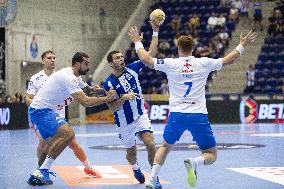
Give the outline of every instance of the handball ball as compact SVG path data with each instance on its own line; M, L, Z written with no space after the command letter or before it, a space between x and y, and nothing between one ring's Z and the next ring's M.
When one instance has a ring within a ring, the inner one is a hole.
M155 9L150 15L150 20L154 22L155 23L156 23L160 25L165 21L165 13L160 9Z

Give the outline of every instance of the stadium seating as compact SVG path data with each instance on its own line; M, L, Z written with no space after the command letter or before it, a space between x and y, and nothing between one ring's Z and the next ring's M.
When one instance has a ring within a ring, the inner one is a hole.
M192 34L191 31L187 30L187 22L195 12L200 19L199 34L200 38L199 42L203 45L208 45L210 41L214 36L220 32L221 28L216 28L212 30L207 28L207 21L213 11L218 14L222 13L226 18L228 15L231 7L220 7L220 0L160 0L159 2L152 6L152 10L159 8L163 10L166 14L166 18L165 22L161 25L159 35L159 41L166 40L170 44L171 48L171 53L165 57L177 57L177 50L174 44L174 39L177 34L175 32L172 28L171 23L172 18L176 15L180 16L181 22L181 30L180 34ZM143 94L147 93L148 89L154 86L159 89L162 79L166 79L166 75L160 72L151 70L150 69L146 69L140 74L139 78L142 86ZM144 33L144 39L143 43L145 47L149 47L152 36L152 30L150 24L148 23L149 19L146 17L145 21L140 30ZM132 43L127 51L125 58L126 63L128 64L138 59L137 54L135 58L129 56L131 51L134 47ZM231 32L235 29L235 23L227 19L226 24L224 28L231 38ZM212 53L211 57L215 58L216 54ZM220 52L224 54L224 49ZM221 54L217 55L218 56L223 55Z

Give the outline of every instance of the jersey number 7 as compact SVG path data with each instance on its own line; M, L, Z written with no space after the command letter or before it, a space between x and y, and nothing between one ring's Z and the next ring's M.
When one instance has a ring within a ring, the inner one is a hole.
M183 97L185 97L190 93L192 85L192 82L184 82L184 84L188 86L187 90Z

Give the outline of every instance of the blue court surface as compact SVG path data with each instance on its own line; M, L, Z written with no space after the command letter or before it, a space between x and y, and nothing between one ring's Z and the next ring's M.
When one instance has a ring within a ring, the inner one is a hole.
M32 129L10 131L6 130L0 131L0 189L52 188L60 189L73 188L78 188L83 189L87 188L102 189L125 189L136 188L140 189L145 188L144 184L138 184L129 173L129 167L125 158L125 152L120 144L113 125L88 125L74 127L77 139L87 153L92 164L103 173L103 179L95 179L87 177L83 174L81 165L70 149L66 149L55 161L52 168L57 174L57 178L51 177L55 183L51 186L37 187L29 186L26 182L31 172L37 166L36 159L36 149L38 141ZM202 167L198 169L198 181L196 189L275 189L284 188L284 124L256 124L254 125L212 125L215 134L219 149L217 162L210 166ZM184 158L197 156L199 152L196 148L189 133L184 134L174 150L169 155L164 166L161 168L160 178L166 182L163 186L164 189L182 189L191 188L187 185L186 176L186 172L183 163ZM147 154L144 147L139 145L138 157L138 161L141 167L144 172L150 172L150 167L147 161ZM162 141L162 134L164 125L159 125L153 124L153 128L155 132L155 139L158 146Z

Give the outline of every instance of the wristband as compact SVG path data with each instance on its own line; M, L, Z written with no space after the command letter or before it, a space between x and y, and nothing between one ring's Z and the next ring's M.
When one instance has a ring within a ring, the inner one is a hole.
M142 48L143 50L144 48L144 47L142 43L140 42L135 42L135 50L138 51L138 49Z
M158 37L158 32L154 32L154 30L152 36Z
M240 53L241 56L243 54L245 49L244 48L240 43L236 48L235 50Z

